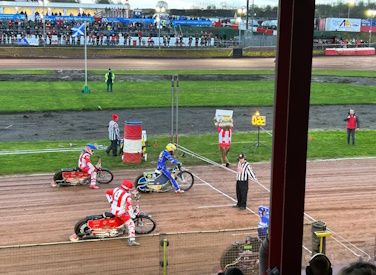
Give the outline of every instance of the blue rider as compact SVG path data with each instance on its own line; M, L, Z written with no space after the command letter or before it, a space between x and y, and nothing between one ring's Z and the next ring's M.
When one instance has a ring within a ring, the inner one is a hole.
M184 191L180 189L178 184L169 170L167 169L166 164L167 161L171 162L174 165L180 165L181 163L173 158L172 156L174 156L174 151L176 150L176 146L174 144L170 143L166 146L166 149L160 153L158 161L157 169L163 173L170 181L174 186L175 188L175 192L181 194L179 193L184 193Z

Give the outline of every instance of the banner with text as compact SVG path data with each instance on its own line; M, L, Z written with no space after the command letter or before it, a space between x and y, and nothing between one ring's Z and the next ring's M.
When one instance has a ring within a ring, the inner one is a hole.
M361 23L361 19L341 18L327 18L326 21L325 30L328 31L337 31L356 32L360 32Z
M24 14L0 14L0 20L15 20L19 19L20 20L24 20L26 19L26 15Z

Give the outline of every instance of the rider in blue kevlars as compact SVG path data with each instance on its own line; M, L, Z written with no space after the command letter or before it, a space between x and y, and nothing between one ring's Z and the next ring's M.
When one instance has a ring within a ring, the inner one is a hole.
M174 178L169 170L167 169L166 164L167 160L171 162L174 165L180 165L181 163L173 158L174 152L176 150L176 146L174 144L170 143L166 146L166 149L160 153L158 161L157 169L161 171L170 181L174 186L175 188L175 192L181 194L179 193L184 193L184 191L180 189L178 184Z

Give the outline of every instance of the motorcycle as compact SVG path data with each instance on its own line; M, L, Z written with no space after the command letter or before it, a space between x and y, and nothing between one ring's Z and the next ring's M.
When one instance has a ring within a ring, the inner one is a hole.
M103 214L95 215L91 215L84 218L77 222L74 228L75 234L70 237L71 241L84 240L89 239L112 238L121 236L126 233L126 227L123 227L123 222L118 218L109 212L104 212ZM137 218L133 219L135 226L135 234L148 234L152 232L156 227L156 223L152 220L152 216L144 212L140 212L139 203L140 195L139 197L137 192L132 194L134 195L136 200L136 205L134 208L134 212Z
M173 189L173 186L169 179L159 170L155 170L154 172L145 172L141 175L135 180L135 185L138 191L145 193L152 192L167 192ZM177 165L172 168L171 173L176 180L181 190L187 191L191 189L194 183L194 178L192 174L184 168L179 165Z
M81 171L79 167L73 168L63 168L53 176L53 181L51 185L52 187L61 186L70 186L83 185L90 184L91 176L86 172ZM113 179L113 175L111 171L106 168L102 168L101 163L101 159L99 156L98 162L95 166L97 170L96 173L97 173L96 182L102 184L106 184L110 183Z
M253 237L247 236L245 241L241 242L235 242L227 248L222 254L220 261L220 265L223 271L231 267L236 267L241 269L244 274L254 275L259 274L259 251L261 243L268 233L269 219L269 207L265 206L259 206L259 212L260 220L258 224L257 233L258 231L258 237Z

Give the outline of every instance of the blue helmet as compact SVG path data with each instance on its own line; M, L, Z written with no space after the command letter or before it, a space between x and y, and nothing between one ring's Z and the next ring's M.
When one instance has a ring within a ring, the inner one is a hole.
M97 147L95 145L91 144L87 144L85 147L85 152L89 153L91 155L93 154L93 150L97 150Z

